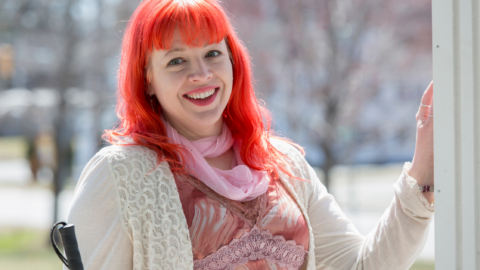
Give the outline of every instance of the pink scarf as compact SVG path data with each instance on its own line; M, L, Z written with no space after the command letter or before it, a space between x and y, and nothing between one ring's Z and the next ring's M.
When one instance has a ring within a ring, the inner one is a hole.
M181 135L168 123L164 121L168 136L174 143L182 145L189 150L193 158L186 159L186 164L189 169L193 170L198 178L209 187L216 192L225 197L235 201L249 201L254 199L267 191L269 182L268 172L253 170L243 163L239 154L239 144L235 142L229 129L224 123L223 127L222 134L218 136L213 136L193 141L187 139ZM229 170L222 170L210 166L205 159L219 156L229 150L232 146L235 154L232 164L233 169Z

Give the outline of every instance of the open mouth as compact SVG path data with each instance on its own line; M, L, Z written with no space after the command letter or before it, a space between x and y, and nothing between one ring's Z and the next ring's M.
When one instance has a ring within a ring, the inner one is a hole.
M210 104L214 101L217 94L219 90L219 87L218 87L202 93L194 94L187 94L183 95L183 97L196 105L201 106L205 106Z

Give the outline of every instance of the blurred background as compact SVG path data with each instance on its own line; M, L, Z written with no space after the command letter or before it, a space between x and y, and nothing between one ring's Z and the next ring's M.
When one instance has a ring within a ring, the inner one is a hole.
M421 96L432 78L431 0L235 0L223 0L222 4L232 19L235 27L251 54L254 65L255 84L259 96L273 114L275 131L305 147L307 160L315 167L319 176L360 231L366 235L374 227L393 197L393 184L401 173L403 164L413 157L415 142L415 116ZM55 256L48 242L49 229L54 221L65 220L76 183L84 166L99 149L107 145L99 139L104 129L111 128L117 120L114 110L117 70L122 37L129 18L140 1L124 0L0 0L0 269L60 269L61 263ZM412 269L434 269L434 236L432 225L425 249Z

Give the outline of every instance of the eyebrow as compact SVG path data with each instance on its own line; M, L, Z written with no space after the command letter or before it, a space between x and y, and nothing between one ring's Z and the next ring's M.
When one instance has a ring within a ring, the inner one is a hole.
M180 52L185 51L185 48L177 47L175 48L173 48L167 52L164 56L165 58L168 54L176 52ZM202 47L204 48L210 45L213 45L213 43L211 44L206 44Z
M164 57L171 53L176 52L186 51L185 50L184 48L180 48L176 47L178 48L174 48L168 51L164 56Z

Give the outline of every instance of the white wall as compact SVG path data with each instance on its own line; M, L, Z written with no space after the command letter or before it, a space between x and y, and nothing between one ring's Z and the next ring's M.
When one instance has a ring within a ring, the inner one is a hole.
M480 194L480 35L480 23L479 19L480 11L479 0L432 0L433 16L433 58L435 147L435 215L436 269L444 270L460 269L471 270L480 269L480 202L478 198Z

